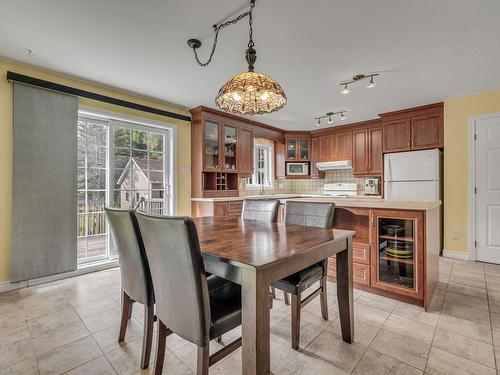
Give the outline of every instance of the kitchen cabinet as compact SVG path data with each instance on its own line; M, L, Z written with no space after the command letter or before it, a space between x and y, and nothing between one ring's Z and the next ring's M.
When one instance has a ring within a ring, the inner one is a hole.
M319 162L319 139L320 138L316 137L315 138L311 138L311 160L310 173L311 179L315 179L324 178L324 172L319 171L316 166L317 162Z
M192 216L194 217L213 216L217 217L226 216L232 216L237 217L241 216L243 205L243 200L217 201L202 201L192 200Z
M274 143L275 163L275 175L276 179L285 179L286 175L285 156L285 145L281 143L276 142Z
M254 143L253 130L241 127L239 130L240 132L238 147L237 149L238 153L238 172L241 177L253 175L253 154L254 152L253 147Z
M371 285L376 288L416 298L423 298L423 218L422 213L414 211L372 210L371 217L372 234L371 275Z
M333 135L329 134L328 135L324 135L319 137L319 151L318 155L319 161L323 162L328 161L332 161L334 157L334 139Z
M382 131L380 127L369 127L371 128L357 130L353 132L353 174L359 176L366 176L381 175L382 171Z
M208 119L203 121L203 143L202 147L203 157L203 169L213 171L218 170L222 170L220 149L220 145L221 123L210 119Z
M310 138L286 138L286 161L310 161Z
M333 160L336 161L348 160L352 160L353 156L353 132L346 132L334 133L333 138Z
M439 103L430 105L398 111L389 113L381 114L383 125L383 153L436 148L442 148L444 144L443 131L443 103Z

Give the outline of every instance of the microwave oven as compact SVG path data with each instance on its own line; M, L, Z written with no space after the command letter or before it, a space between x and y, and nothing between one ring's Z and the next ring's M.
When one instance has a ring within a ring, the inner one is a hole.
M290 162L286 163L286 175L291 176L307 176L309 173L309 164L306 162Z

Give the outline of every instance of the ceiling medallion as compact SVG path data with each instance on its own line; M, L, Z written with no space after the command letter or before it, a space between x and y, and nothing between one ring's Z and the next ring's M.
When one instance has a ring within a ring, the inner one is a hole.
M215 101L218 108L224 111L232 113L237 113L245 115L258 115L273 112L283 108L287 101L287 97L279 84L268 75L254 71L254 64L256 60L256 50L254 49L253 34L253 10L255 6L255 0L250 0L250 9L246 12L229 21L214 26L215 36L211 53L207 62L203 63L198 59L197 50L201 45L200 41L196 39L192 39L188 40L189 47L193 49L196 60L200 66L207 66L211 61L214 54L220 29L235 23L247 16L249 17L249 41L245 56L248 66L248 71L235 75L222 86L219 91Z

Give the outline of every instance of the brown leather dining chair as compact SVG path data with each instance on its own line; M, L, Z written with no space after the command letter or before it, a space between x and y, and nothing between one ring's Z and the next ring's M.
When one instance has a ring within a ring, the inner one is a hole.
M209 356L209 342L235 328L241 324L241 286L216 276L211 276L207 278L201 253L196 226L190 217L171 217L136 213L150 266L153 283L155 287L156 309L158 324L158 335L154 373L157 375L162 373L167 335L173 333L198 346L197 361L197 375L208 375L209 366L215 364L241 346L241 337Z
M118 341L122 342L125 338L128 321L131 317L133 305L136 302L144 305L144 327L142 353L140 365L142 369L147 368L149 364L153 334L154 314L154 292L147 258L134 211L110 208L105 208L106 215L108 220L110 231L112 235L118 252L120 268L122 296L121 295L122 305L121 323Z
M301 309L312 300L319 295L320 299L322 316L324 320L328 320L327 289L327 259L322 261L293 274L272 284L273 287L291 294L291 300L292 320L291 324L292 334L292 348L296 350L299 348L300 338L300 319ZM290 224L326 228L331 228L333 223L334 209L334 204L326 203L313 203L288 201L285 207L285 224ZM320 287L306 297L302 300L302 293L318 281Z
M277 218L278 209L279 205L279 200L273 199L245 199L243 205L242 215L242 219L269 222L275 222Z

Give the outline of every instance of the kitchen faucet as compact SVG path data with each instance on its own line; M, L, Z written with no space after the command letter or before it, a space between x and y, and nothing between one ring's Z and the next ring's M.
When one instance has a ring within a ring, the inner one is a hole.
M268 177L266 176L264 176L260 185L259 195L264 195L265 193L265 187L266 179L270 186L270 181Z

